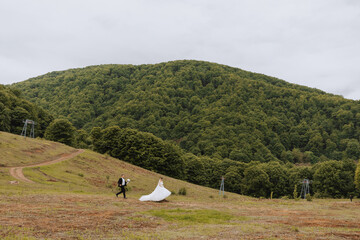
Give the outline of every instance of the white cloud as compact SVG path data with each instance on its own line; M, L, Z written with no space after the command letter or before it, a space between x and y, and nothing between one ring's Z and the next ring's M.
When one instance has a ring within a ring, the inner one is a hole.
M156 0L152 1L140 0L127 1L111 0L104 1L96 0L56 1L34 0L5 0L0 2L0 83L5 84L21 81L47 72L90 65L111 63L132 64L155 63L179 59L195 59L215 62L269 75L283 79L290 82L317 88L349 98L360 99L360 71L358 65L360 58L360 1L321 0L315 1L297 1L281 0L277 1L259 0L236 1L232 0L200 0L192 1Z

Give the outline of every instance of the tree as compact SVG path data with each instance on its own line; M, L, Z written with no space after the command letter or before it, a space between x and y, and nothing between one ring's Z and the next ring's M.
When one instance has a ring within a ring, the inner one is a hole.
M298 197L297 184L295 184L293 194L293 198L295 199L299 198Z
M360 191L360 161L357 165L356 171L355 174L355 180L354 182L358 191Z
M186 177L187 181L197 184L202 185L206 185L208 184L208 180L206 174L206 172L203 161L198 157L192 154L188 153L184 156L186 167Z
M88 148L90 146L91 142L88 134L85 130L81 129L79 130L77 130L75 136L75 146L78 148Z
M11 131L15 133L20 134L23 127L24 123L23 121L30 118L30 115L28 111L23 108L19 106L17 106L11 113Z
M52 141L55 141L66 144L66 145L73 146L75 138L74 139L76 130L73 126L68 120L62 119L57 119L50 123L45 132L45 138Z
M229 158L236 161L243 162L250 162L250 159L243 150L235 149L230 152Z
M354 139L350 139L347 144L347 146L345 152L347 157L353 159L357 159L359 157L360 153L360 145L358 141L359 140Z
M313 178L313 186L315 192L322 196L339 198L340 197L346 197L349 193L354 191L354 179L355 165L353 161L349 160L342 162L333 160L319 163L314 166L315 172Z
M324 142L323 144L323 139L320 133L316 133L315 135L311 137L306 147L307 147L307 149L317 155L319 155L323 150Z
M9 132L11 129L11 119L10 115L11 113L10 109L5 106L4 105L4 104L0 102L0 131L4 131Z
M314 174L314 180L313 184L315 192L322 195L322 196L329 197L341 197L341 195L339 187L339 182L341 181L340 177L340 173L341 163L336 161L329 161L320 163L316 166L316 170Z
M269 176L270 188L270 192L273 192L273 197L279 197L287 195L287 193L291 191L290 188L288 176L288 172L287 172L285 167L283 167L280 163L276 162L268 162L270 163L262 164L264 170L267 174Z
M95 127L91 130L90 135L90 139L92 142L92 146L94 150L101 153L102 152L102 148L101 139L102 135L101 130L103 130L99 127Z
M150 170L181 179L187 177L184 175L185 165L182 152L180 148L170 142L166 142L150 133L141 132L133 129L124 128L124 129L117 126L113 126L102 130L98 128L93 128L92 133L91 132L94 149L102 153L107 153L112 156Z
M271 183L270 183L268 174L266 173L261 165L256 165L245 169L244 173L244 177L242 183L242 193L252 196L257 197L266 197L270 195L270 189Z

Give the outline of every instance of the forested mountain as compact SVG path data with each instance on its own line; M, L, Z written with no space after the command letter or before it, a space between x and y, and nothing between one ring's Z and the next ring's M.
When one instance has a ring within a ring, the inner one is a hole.
M17 90L13 89L0 85L0 131L4 131L13 133L20 134L24 125L23 120L30 119L36 121L35 130L35 136L43 136L46 128L53 119L53 117L45 111L37 106L22 98L20 92Z
M284 162L315 162L328 159L357 159L360 153L359 139L360 135L360 106L358 101L347 100L340 96L325 93L319 90L292 84L275 78L209 62L184 60L150 65L103 65L50 73L10 86L20 90L26 98L47 110L57 118L66 118L73 123L76 128L83 128L89 132L94 127L104 128L116 125L122 128L130 128L152 133L159 138L176 142L181 148L198 156L208 156L218 159L228 158L240 162L249 162L253 160L264 162L278 159Z

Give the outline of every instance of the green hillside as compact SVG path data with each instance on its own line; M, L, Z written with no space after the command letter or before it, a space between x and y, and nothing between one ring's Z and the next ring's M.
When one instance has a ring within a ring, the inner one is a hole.
M360 233L360 203L358 198L351 201L343 199L315 199L311 201L287 199L273 199L253 198L227 192L222 197L217 190L199 186L155 173L114 158L87 150L73 157L51 165L24 168L23 174L34 183L19 181L11 176L8 165L20 167L36 163L43 163L76 150L62 144L41 139L30 139L0 131L0 238L5 240L26 239L32 240L37 239L172 239L312 239L357 239ZM173 193L164 202L139 202L139 197L153 192L160 176L164 177L164 186ZM131 180L128 186L127 199L114 196L117 191L116 183L121 173ZM225 191L231 179L226 177ZM179 194L179 190L186 188L186 194ZM220 179L215 179L216 184L220 186Z
M0 132L0 167L7 167L23 165L29 165L44 162L50 159L52 159L62 154L66 154L71 152L73 148L63 144L47 141L38 138L34 139L29 138L25 138L19 135L15 135L10 133L4 132Z
M12 85L23 92L25 98L47 110L57 118L67 118L78 128L83 128L89 132L94 127L104 128L115 125L152 133L159 138L176 142L181 148L198 156L208 156L220 159L228 158L236 161L247 162L254 160L264 162L278 159L284 162L303 163L314 163L329 159L357 159L360 153L360 128L358 123L360 119L360 102L345 99L319 90L292 84L275 78L209 62L184 60L150 65L103 65L50 73Z

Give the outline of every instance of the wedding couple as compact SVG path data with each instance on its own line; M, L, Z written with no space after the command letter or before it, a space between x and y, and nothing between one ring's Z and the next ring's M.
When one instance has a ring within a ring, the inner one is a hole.
M140 201L161 201L171 195L171 192L164 187L163 183L163 179L164 178L160 177L158 184L154 191L151 194L147 195L141 196ZM119 194L123 193L124 199L126 199L125 188L125 187L130 180L128 179L126 182L125 177L123 173L121 177L118 181L118 186L120 187L121 191L115 194L117 198Z

